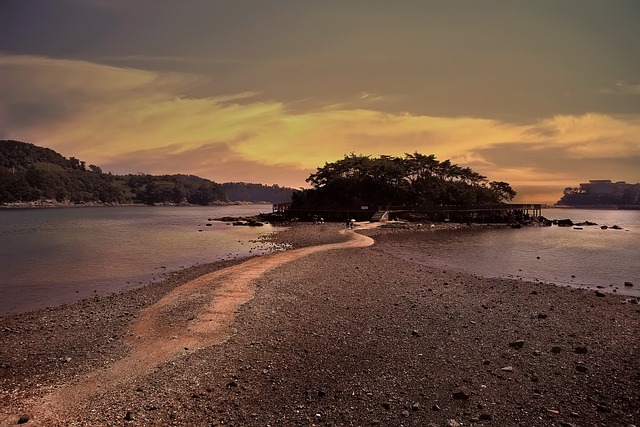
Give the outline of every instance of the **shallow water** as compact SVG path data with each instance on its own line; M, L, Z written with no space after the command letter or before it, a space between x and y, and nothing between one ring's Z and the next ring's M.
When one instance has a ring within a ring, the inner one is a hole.
M599 226L583 226L581 231L570 227L525 227L520 229L504 228L485 230L426 231L410 235L403 233L386 235L378 239L382 249L402 258L433 267L476 274L487 277L508 277L602 290L640 297L640 211L619 211L556 209L543 210L543 216L552 219L571 218L574 222L591 221ZM601 229L600 225L620 225L623 230ZM625 282L632 282L633 287L625 286Z
M271 226L259 227L234 227L221 222L209 222L207 218L227 216L247 216L271 211L271 205L244 205L212 207L116 207L0 210L0 314L24 311L71 302L91 295L102 295L136 287L160 277L166 272L199 264L263 253L271 249L271 245L254 242L258 237L271 231Z

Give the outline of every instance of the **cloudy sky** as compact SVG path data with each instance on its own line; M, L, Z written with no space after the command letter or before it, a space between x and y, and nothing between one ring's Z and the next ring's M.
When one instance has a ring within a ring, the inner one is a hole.
M320 166L351 153L378 156L420 152L468 166L494 180L508 181L518 192L519 202L556 202L564 188L593 178L640 182L640 2L633 0L403 0L233 0L0 0L0 139L14 139L49 147L68 157L74 156L115 173L191 173L221 182L238 181L306 187L305 179Z

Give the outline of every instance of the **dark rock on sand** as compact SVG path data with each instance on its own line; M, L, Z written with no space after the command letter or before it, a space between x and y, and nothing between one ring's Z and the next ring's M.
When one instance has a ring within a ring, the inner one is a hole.
M452 395L453 399L460 400L468 400L471 396L472 394L470 390L466 386L462 386L455 389L452 393Z
M524 347L525 341L523 340L518 340L509 343L509 346L516 349L521 349Z

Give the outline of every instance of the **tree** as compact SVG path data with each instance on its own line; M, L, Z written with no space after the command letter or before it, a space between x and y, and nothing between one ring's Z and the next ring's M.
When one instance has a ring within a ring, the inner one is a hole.
M294 193L292 200L294 208L322 207L326 208L337 207L350 209L362 205L374 206L407 205L466 205L498 203L507 200L512 200L516 193L507 183L495 181L487 184L487 178L467 167L462 167L447 160L439 162L434 155L425 155L415 152L401 158L383 155L377 158L352 154L332 163L326 163L307 179L313 188Z

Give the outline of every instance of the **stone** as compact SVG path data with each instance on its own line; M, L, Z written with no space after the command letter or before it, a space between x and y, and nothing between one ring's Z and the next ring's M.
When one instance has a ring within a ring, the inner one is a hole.
M460 400L468 400L471 396L471 392L467 387L463 386L461 386L453 391L452 395L453 399Z
M484 420L488 421L492 420L492 415L488 413L481 413L479 417L480 420Z
M447 427L459 427L462 425L454 419L449 419L447 423Z
M633 283L629 281L625 281L624 284L624 286L629 287L633 287Z
M30 419L30 416L26 414L24 414L20 416L17 422L17 424L23 424L27 423Z
M588 351L589 350L585 347L579 346L574 349L575 353L580 354L586 354Z
M579 364L574 368L579 372L585 373L589 370L584 366Z
M539 313L537 316L538 319L545 319L549 316L547 314Z
M509 346L516 349L520 349L524 347L525 341L523 340L516 340L518 341L511 342L510 341Z
M551 349L551 352L555 354L557 354L561 352L561 347L557 346L553 346Z
M510 372L514 371L512 366L507 366L502 368L501 367L501 371Z
M131 411L127 411L124 417L124 420L128 421L132 421L134 420L133 413L132 415Z
M606 295L605 293L600 291L596 291L596 296L599 297L605 297Z

